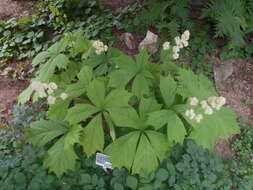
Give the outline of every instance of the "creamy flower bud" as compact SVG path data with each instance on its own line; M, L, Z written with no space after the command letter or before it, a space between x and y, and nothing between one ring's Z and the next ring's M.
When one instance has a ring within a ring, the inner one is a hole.
M183 33L185 40L187 40L188 41L190 37L190 33L189 30L187 30Z
M194 118L197 123L201 123L200 122L203 118L202 114L199 114L194 117Z
M44 92L46 91L39 91L38 93L40 98L44 98L48 95Z
M174 53L173 55L173 59L178 59L179 58L179 54L178 53Z
M209 106L204 109L204 113L207 115L212 115L213 113L213 109Z
M197 106L199 104L199 100L195 97L191 97L193 98L190 98L190 105L195 106Z
M55 84L57 83L51 82L48 84L48 88L54 90L55 90L59 87Z
M64 100L68 98L68 95L65 93L61 93L60 98Z
M163 43L163 49L165 50L169 50L170 46L170 43L167 41Z
M177 46L173 46L173 53L178 53L180 50L181 49Z
M55 97L51 96L50 95L47 99L48 104L50 104L50 105L55 103L56 99Z

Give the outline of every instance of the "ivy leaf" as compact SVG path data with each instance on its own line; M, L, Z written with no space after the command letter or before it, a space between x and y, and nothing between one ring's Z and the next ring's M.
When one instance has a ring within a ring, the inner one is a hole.
M91 120L87 126L83 129L83 136L81 142L84 148L84 152L88 155L86 156L90 156L93 154L97 151L101 151L102 153L104 146L104 133L102 125L102 119L101 114L99 114Z
M161 76L160 79L160 90L164 101L167 106L169 107L173 104L175 97L176 93L177 85L173 78L170 76L165 76L167 77Z
M237 117L235 113L229 109L227 108L222 108L221 110L217 111L215 111L213 115L204 115L204 119L199 123L194 122L194 129L191 133L189 137L190 138L194 140L199 145L200 145L205 148L209 149L213 149L215 142L219 139L223 139L227 140L231 135L234 135L240 133L240 132L236 118Z
M99 110L99 109L89 104L76 104L76 105L68 110L67 115L65 119L67 121L71 124L75 124L85 120L93 114L97 113Z
M41 120L39 121L34 122L31 124L31 128L29 130L26 138L27 142L31 143L36 146L42 147L43 146L57 137L64 134L68 131L68 129L65 122L55 121Z
M105 98L105 93L106 93L105 89L105 85L103 81L97 80L93 80L95 81L92 81L89 85L87 89L87 95L90 101L95 105L100 108L102 108L104 106Z
M200 99L206 99L211 96L218 96L217 92L215 90L211 81L206 77L202 75L196 75L190 70L183 69L179 69L178 74L179 86L177 92L184 97L196 97Z

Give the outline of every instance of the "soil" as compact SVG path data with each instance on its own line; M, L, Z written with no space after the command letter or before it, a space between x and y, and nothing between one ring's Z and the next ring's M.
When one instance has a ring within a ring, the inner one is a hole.
M0 76L0 126L6 122L8 120L13 119L11 118L12 108L13 106L16 102L17 97L21 92L21 91L27 87L28 83L23 81L19 81L15 79L7 78Z
M239 118L242 124L247 125L253 125L253 61L245 61L237 59L231 59L231 60L224 62L219 61L219 60L215 62L215 67L218 67L223 64L232 64L233 66L233 71L232 75L227 78L226 81L221 84L217 86L217 90L221 96L224 96L227 100L227 106L231 108L241 117Z
M16 1L12 0L0 0L0 19L4 20L8 20L12 18L16 19L17 20L25 16L28 16L35 12L35 8L31 7L31 1L19 0Z

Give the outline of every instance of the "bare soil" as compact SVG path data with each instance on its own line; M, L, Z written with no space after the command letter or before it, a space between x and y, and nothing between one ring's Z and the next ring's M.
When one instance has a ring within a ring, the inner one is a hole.
M1 75L0 78L0 125L11 119L12 108L13 106L16 102L17 97L22 91L24 89L27 87L27 82L21 81L19 81L15 79L7 78L3 78Z
M31 7L31 1L19 0L13 1L15 0L0 0L0 19L4 20L8 20L12 18L16 19L17 20L25 16L29 16L30 15L34 12L35 12L35 8Z

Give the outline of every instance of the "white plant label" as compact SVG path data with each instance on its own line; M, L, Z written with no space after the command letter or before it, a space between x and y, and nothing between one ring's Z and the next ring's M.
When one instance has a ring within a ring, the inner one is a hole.
M96 153L96 165L103 167L103 168L107 173L107 169L112 169L112 164L108 161L109 157L110 156L100 153Z

